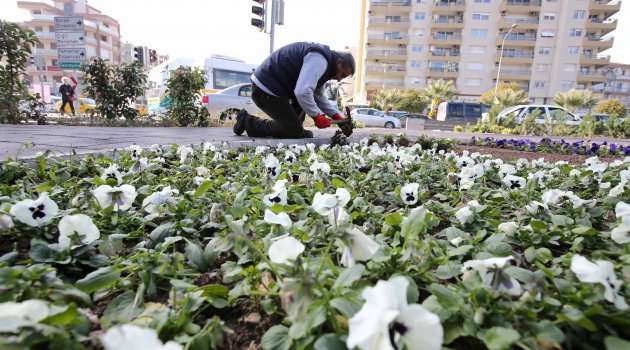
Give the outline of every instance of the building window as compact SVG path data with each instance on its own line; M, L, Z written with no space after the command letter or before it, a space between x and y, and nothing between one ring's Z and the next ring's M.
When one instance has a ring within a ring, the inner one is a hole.
M51 50L52 49L56 49L57 47L57 46L56 42L52 42L50 45Z
M488 30L486 29L472 29L471 32L471 36L475 38L486 38L488 34Z
M534 84L534 88L544 88L545 86L545 81L535 81Z
M428 0L416 0L416 3L422 4L426 4Z
M423 45L422 47L422 45L414 44L412 46L412 52L422 52Z
M40 26L35 26L34 29L35 32L43 32L43 28Z
M537 64L536 69L539 72L547 72L549 68L549 65L547 64Z
M471 45L470 48L470 53L485 53L486 51L486 46Z
M576 71L577 67L577 65L575 64L565 64L564 67L564 71L568 72L572 72Z
M467 64L467 69L472 70L482 70L484 69L484 65L483 63L471 62Z
M565 80L561 82L561 89L567 89L567 90L572 88L573 86L573 81L571 81Z
M575 28L571 28L570 32L570 36L573 37L581 37L583 33L582 30L583 29Z
M544 20L555 20L556 16L556 13L545 13L543 17Z
M545 30L541 31L541 37L555 37L555 31L551 30Z
M586 11L578 10L577 10L573 12L573 18L576 19L584 19L585 17Z
M45 46L41 43L36 43L36 48L41 49L45 48L43 47Z
M419 61L414 60L410 61L410 68L421 68L421 62Z
M466 86L474 86L476 87L481 86L481 80L479 79L466 79Z
M32 13L34 15L39 15L41 14L41 10L33 10Z
M474 20L479 20L488 21L490 18L490 14L488 13L473 13L472 18Z
M49 26L49 32L55 32L55 27L53 26Z
M568 54L575 55L577 55L579 52L579 47L575 46L572 46L568 47Z
M58 60L56 59L52 59L51 65L57 67L58 65Z
M106 42L108 41L108 39L106 35L101 35L101 41Z
M478 3L489 3L492 1L490 0L476 0L473 2Z
M410 84L415 85L419 85L420 83L420 78L418 77L410 77L409 80Z
M551 49L550 47L540 47L538 53L542 55L550 55Z
M414 18L416 19L414 20L425 20L426 18L426 13L424 12L415 12Z
M414 36L421 37L425 36L424 35L424 29L414 29Z
M72 15L74 12L74 4L72 3L67 2L63 4L64 10L64 14L68 15Z

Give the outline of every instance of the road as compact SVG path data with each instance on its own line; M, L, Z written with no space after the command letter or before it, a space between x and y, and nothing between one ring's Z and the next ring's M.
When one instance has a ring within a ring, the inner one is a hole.
M311 129L314 133L314 139L288 140L235 136L230 128L187 128L135 127L102 127L38 125L0 125L0 160L17 157L21 159L33 158L39 152L49 151L58 156L99 152L115 149L123 149L134 143L143 147L147 147L155 143L163 145L176 144L199 144L204 141L215 143L226 141L233 147L244 145L267 145L272 146L278 144L306 143L325 144L330 142L330 138L334 133L334 129ZM442 138L450 138L458 140L469 140L473 137L487 137L525 139L539 140L541 137L513 135L484 134L433 130L420 131L416 130L369 128L356 129L349 141L356 142L373 134L396 134L403 133L412 139L421 135ZM591 141L600 142L605 141L630 145L630 139L595 138ZM570 137L550 137L557 140L563 139L569 142L583 139Z

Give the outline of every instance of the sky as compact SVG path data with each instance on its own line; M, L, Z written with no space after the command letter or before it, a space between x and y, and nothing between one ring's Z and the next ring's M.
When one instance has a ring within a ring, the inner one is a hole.
M168 54L171 58L180 57L199 59L207 57L211 54L220 54L238 57L249 63L258 64L269 54L270 44L269 35L260 32L250 24L252 6L257 4L251 0L88 0L89 4L120 22L122 40L154 49L160 54ZM313 41L328 45L334 49L341 50L348 46L358 46L361 0L284 0L285 6L284 26L276 26L274 45L275 49L296 41ZM619 20L617 30L612 33L615 37L614 47L606 52L612 56L611 62L630 64L630 1L623 1L621 10L616 16ZM16 0L0 0L0 19L18 20Z

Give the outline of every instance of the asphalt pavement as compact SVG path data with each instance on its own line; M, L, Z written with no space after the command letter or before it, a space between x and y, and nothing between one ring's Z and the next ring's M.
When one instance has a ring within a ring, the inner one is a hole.
M226 140L232 148L244 145L264 145L273 146L279 143L288 144L305 144L311 142L319 145L329 143L336 129L311 129L314 133L314 139L284 139L254 138L234 135L231 128L189 128L139 127L106 127L35 125L0 125L0 160L13 159L32 159L40 152L50 151L56 157L124 149L134 143L144 148L153 144L168 145L200 144L205 141L218 144ZM434 130L415 130L372 128L355 129L348 141L356 142L373 134L386 135L403 133L412 138L422 135L460 140L470 140L473 136L540 140L542 137L511 135L483 134ZM630 145L630 139L595 138L591 141L600 142L605 141ZM558 140L563 139L569 142L584 139L571 137L550 137Z

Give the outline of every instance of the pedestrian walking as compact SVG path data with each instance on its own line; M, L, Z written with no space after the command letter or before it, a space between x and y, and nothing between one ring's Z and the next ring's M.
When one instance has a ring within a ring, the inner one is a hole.
M324 85L328 80L341 80L355 73L355 61L351 53L332 50L328 46L310 42L297 42L283 47L274 52L260 64L252 75L252 101L272 119L264 119L251 115L243 108L238 114L233 130L237 136L246 132L249 137L294 138L313 138L312 131L304 129L303 124L306 115L312 117L316 126L321 129L331 126L331 118L335 120L345 119L339 111L331 106L325 94Z
M62 84L59 89L62 98L62 102L60 110L61 115L64 115L65 111L65 107L67 103L69 104L73 115L75 114L75 111L73 103L75 98L75 90L76 84L74 87L70 85L68 77L62 77Z

